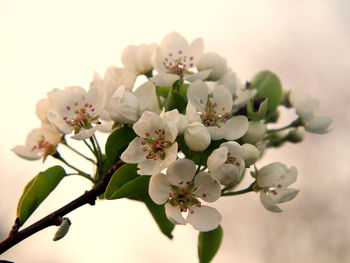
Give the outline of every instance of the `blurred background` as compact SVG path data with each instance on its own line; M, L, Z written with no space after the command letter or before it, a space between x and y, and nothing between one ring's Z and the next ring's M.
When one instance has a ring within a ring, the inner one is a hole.
M14 221L17 203L25 185L37 172L57 163L50 158L43 164L39 161L30 162L20 159L11 150L15 145L24 144L27 133L40 125L35 113L36 102L52 89L73 85L80 85L87 88L95 70L101 74L111 65L121 66L120 55L124 47L131 44L160 42L164 35L176 30L190 41L198 37L204 37L206 51L214 51L227 58L229 64L242 80L248 80L260 70L269 69L279 76L285 89L299 87L321 101L320 113L333 115L333 131L325 135L307 134L304 142L296 145L288 144L279 149L268 151L257 167L276 161L298 168L298 180L295 186L301 190L296 199L281 206L284 211L279 214L273 214L262 207L257 194L251 193L239 196L222 198L215 204L223 216L224 240L221 248L213 262L350 262L350 168L349 164L350 150L349 136L350 120L350 34L349 1L309 0L305 1L205 1L21 1L0 0L0 104L2 108L0 162L0 240L5 238ZM67 237L56 243L51 240L57 228L51 227L34 235L3 254L0 258L18 262L85 262L197 262L197 232L190 226L177 226L171 241L161 234L143 204L127 200L98 202L94 208L87 205L69 214L72 225ZM90 183L83 178L69 177L64 180L27 222L28 225L69 202L90 188ZM283 110L281 126L292 120L294 114ZM89 165L80 164L88 172L92 170ZM242 188L251 183L249 178L243 183ZM100 134L101 143L106 139Z

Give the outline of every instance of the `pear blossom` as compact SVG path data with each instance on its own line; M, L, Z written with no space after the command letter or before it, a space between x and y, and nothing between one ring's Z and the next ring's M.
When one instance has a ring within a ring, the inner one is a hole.
M330 126L332 122L332 117L323 115L316 115L315 112L319 106L319 101L304 93L299 89L292 89L289 96L289 100L291 104L295 109L296 113L301 117L304 124L306 130L310 132L315 133L322 134L330 131L329 125Z
M198 62L203 54L204 46L203 39L199 38L195 39L191 44L188 44L187 40L177 32L172 32L163 38L163 39L157 50L155 62L155 69L160 73L164 72L178 75L190 81L194 81L198 79L206 79L209 75L212 70L211 69L202 71L197 73L195 72L195 68Z
M141 45L136 45L138 46L133 45L127 46L123 51L121 57L122 62L125 68L134 70L135 71L137 75L146 73L152 70L154 62L157 46L156 44L147 45L143 44Z
M148 81L142 85L134 92L128 91L124 86L120 86L116 91L111 98L107 107L108 112L110 117L113 121L127 124L132 124L136 122L139 118L142 113L147 110L157 112L159 111L159 108L154 86L152 82Z
M242 175L242 174L245 169L245 163L242 157L245 153L245 151L240 144L234 141L227 141L229 142L222 143L219 148L215 149L208 158L207 162L208 168L212 176L216 177L222 185L229 185L234 183L238 181Z
M127 163L138 163L138 174L143 175L152 175L158 173L169 166L177 157L178 147L177 142L175 142L178 132L175 122L161 117L161 116L153 112L145 111L137 122L133 126L135 133L139 136L129 143L129 145L125 151L121 154L121 160Z
M105 101L105 94L100 92L102 91L95 87L90 88L88 92L79 87L69 87L64 90L55 89L50 93L48 95L51 103L47 115L48 120L55 126L58 131L64 134L69 134L74 132L74 134L71 138L79 140L83 140L92 136L96 130L99 123L99 113L103 108Z
M294 166L290 168L288 168L283 164L279 162L274 162L258 170L254 175L256 178L256 183L255 187L260 193L260 198L261 202L266 209L273 212L279 212L283 211L276 204L284 202L291 200L296 197L299 191L293 188L289 188L288 186L296 181L297 177L297 170Z
M212 230L218 227L221 220L221 215L216 209L202 204L199 198L206 202L215 202L221 195L221 191L219 182L207 172L201 172L196 175L196 167L193 161L186 159L178 159L169 166L165 174L159 173L151 177L149 185L149 194L152 200L157 204L165 204L166 215L172 223L185 225L187 223L191 224L196 229L203 232ZM181 214L188 212L186 219Z
M243 136L248 131L248 119L244 116L232 116L232 111L233 101L230 92L223 86L215 86L212 94L209 94L209 89L205 82L201 80L197 80L190 85L187 90L187 97L189 102L186 109L186 115L190 122L202 122L208 130L213 140L225 139L228 140L234 140Z
M21 145L15 146L12 150L20 157L29 160L37 160L43 158L44 161L48 155L56 154L56 148L62 137L62 134L58 133L52 125L48 124L42 124L41 128L37 128L32 130L27 136L25 145Z
M178 131L178 135L183 135L186 128L189 125L188 120L185 115L178 113L180 112L176 109L166 112L164 112L164 118L167 120L174 121L176 124Z

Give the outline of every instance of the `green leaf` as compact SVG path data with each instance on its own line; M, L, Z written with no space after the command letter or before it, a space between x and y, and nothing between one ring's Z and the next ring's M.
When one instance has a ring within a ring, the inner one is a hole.
M208 232L201 232L199 233L198 244L198 250L199 262L202 263L208 263L213 259L217 252L221 244L222 239L223 235L223 230L221 226L219 224L218 228Z
M66 174L64 169L60 166L55 166L50 168L43 172L41 172L28 183L24 190L17 207L17 217L19 217L20 224L23 225L24 223L36 209L43 201L56 187Z
M143 202L145 203L148 209L152 215L162 233L168 237L170 239L174 238L173 237L172 232L175 226L174 224L169 221L165 213L165 209L164 205L158 205L153 202L147 192L144 196Z
M171 111L169 110L177 109L180 113L184 113L186 109L187 103L186 94L187 90L187 86L183 84L183 79L178 79L180 80L175 81L172 86L169 90L166 101L164 105L166 111Z
M166 87L156 86L156 92L157 96L159 96L165 98L169 95L168 94L170 87Z
M257 111L255 111L254 106L254 102L253 100L249 100L249 101L246 108L248 117L250 120L259 121L265 118L268 108L268 100L266 97L263 102L261 102Z
M266 98L268 99L268 114L270 114L274 113L278 105L281 103L282 99L282 87L280 81L277 76L273 73L269 71L263 71L256 74L251 82L253 88L257 89L257 93L255 97L255 99Z
M148 187L150 176L141 176L137 174L137 168L136 164L125 164L119 168L113 175L109 183L105 192L105 199L116 199L128 197L145 193L148 191Z
M132 128L128 127L121 127L113 132L108 138L106 144L105 148L105 152L110 163L113 164L117 162L122 152L126 149L128 145L136 136L136 135Z

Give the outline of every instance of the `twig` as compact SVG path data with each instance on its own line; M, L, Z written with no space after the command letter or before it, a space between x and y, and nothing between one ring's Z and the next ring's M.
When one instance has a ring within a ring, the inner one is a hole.
M76 199L59 209L24 229L18 232L19 226L20 228L18 217L8 236L5 240L0 243L0 255L6 251L10 248L14 246L18 243L32 235L50 226L56 225L57 227L61 222L61 218L65 215L78 208L86 204L94 205L97 197L101 194L105 192L107 186L113 174L123 163L120 161L116 163L117 164L104 174L101 181L97 184L89 191L87 191L82 195Z

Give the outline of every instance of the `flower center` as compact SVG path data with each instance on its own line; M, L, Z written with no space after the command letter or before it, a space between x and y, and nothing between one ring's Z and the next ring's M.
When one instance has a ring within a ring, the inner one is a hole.
M219 124L220 123L226 123L229 118L229 112L225 112L224 114L217 114L217 107L218 107L217 103L211 103L210 97L205 107L205 113L200 113L202 122L205 126L216 126L220 127ZM204 103L201 99L200 102L203 106L204 104Z
M180 206L180 211L183 212L187 212L187 209L193 206L201 207L201 202L195 197L193 193L197 190L193 182L188 181L184 184L182 180L179 184L180 186L175 185L171 185L171 191L169 194L170 198L168 202L173 206ZM206 194L203 194L203 197L206 197ZM190 212L193 213L193 211Z
M238 167L241 165L239 161L237 161L237 157L233 156L232 157L230 152L227 153L227 158L225 162L226 164L230 164L234 165Z
M99 124L101 123L98 121L99 115L95 114L95 109L92 104L85 103L83 107L79 107L81 106L76 101L73 107L74 109L74 113L73 117L69 119L67 116L64 116L63 119L68 125L74 128L74 133L77 134L81 129L82 128L88 129L92 128L92 123ZM69 105L67 105L66 108L67 111L73 111L72 107Z
M47 148L52 147L52 146L49 142L45 140L43 136L41 136L41 138L38 142L37 140L37 144L32 147L31 151L40 150Z
M165 140L165 134L164 130L159 129L154 131L154 134L146 133L145 136L146 138L140 143L144 146L142 150L145 152L148 152L146 156L146 159L150 159L157 160L159 159L164 160L166 155L165 150L170 147L174 144L169 141Z
M194 58L195 57L191 56L189 58L185 55L183 55L183 51L182 50L178 50L177 54L170 53L164 58L163 63L164 67L166 68L168 73L176 74L181 75L185 72L189 72L188 69L193 67L194 66L193 62Z

